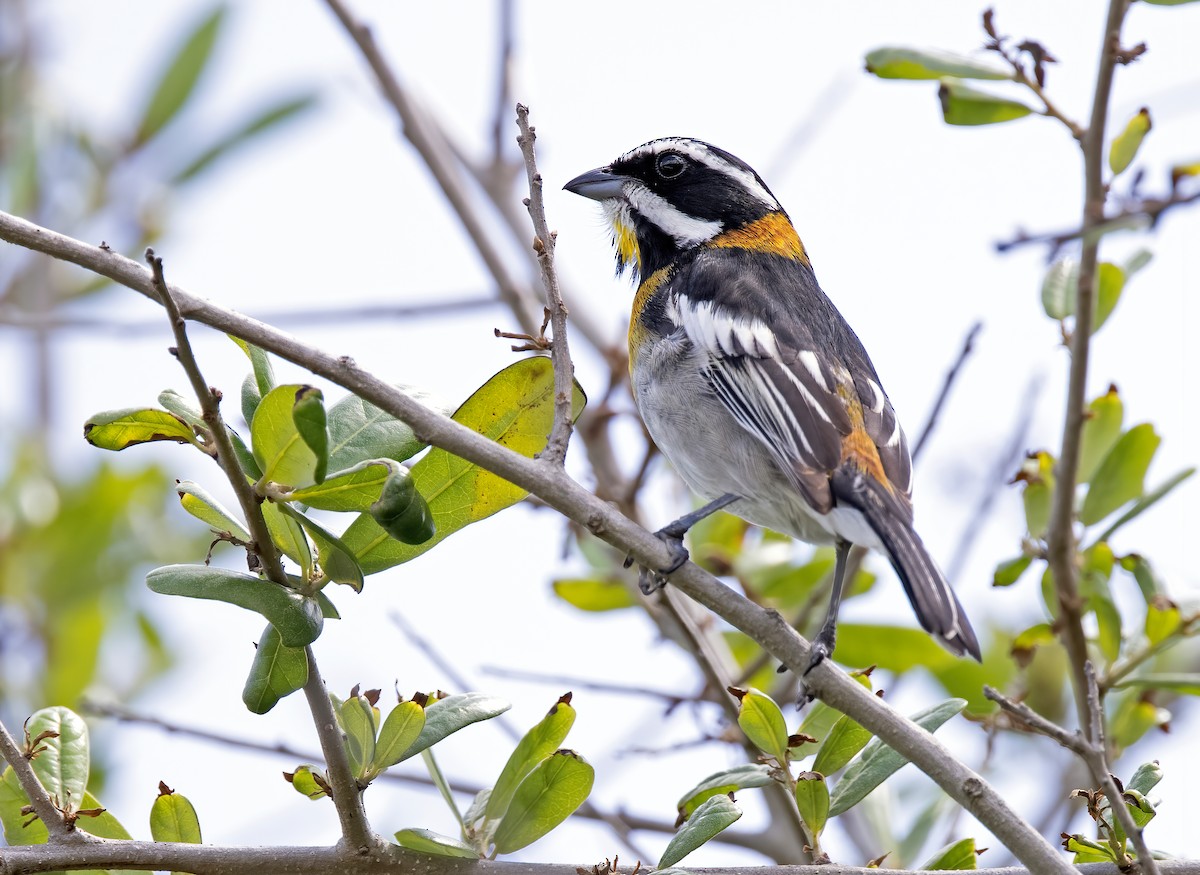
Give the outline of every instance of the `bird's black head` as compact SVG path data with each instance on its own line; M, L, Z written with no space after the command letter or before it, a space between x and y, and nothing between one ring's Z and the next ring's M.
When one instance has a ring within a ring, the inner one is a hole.
M609 165L581 175L565 185L567 190L601 202L613 227L618 272L628 268L646 277L684 251L705 244L724 232L735 230L782 208L754 170L730 153L695 139L673 137L654 140L624 154Z

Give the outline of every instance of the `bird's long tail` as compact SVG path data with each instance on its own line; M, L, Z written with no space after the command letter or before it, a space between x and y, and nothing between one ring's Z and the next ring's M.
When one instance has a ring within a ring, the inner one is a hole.
M910 514L883 485L851 466L845 465L832 476L833 493L838 503L859 510L882 543L903 585L921 626L956 655L969 654L978 661L982 659L978 641L965 612L945 577L931 557L910 522Z

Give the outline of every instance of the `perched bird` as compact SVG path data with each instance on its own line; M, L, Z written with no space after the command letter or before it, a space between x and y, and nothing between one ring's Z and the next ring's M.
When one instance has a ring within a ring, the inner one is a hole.
M827 619L813 642L809 670L833 652L848 551L854 543L883 552L895 568L921 625L952 652L980 659L979 644L960 603L913 528L911 460L904 433L862 343L818 285L808 255L784 209L752 168L731 154L699 140L673 137L654 140L568 182L564 189L599 202L612 225L618 273L629 271L637 285L628 337L633 398L652 438L687 484L710 504L661 529L658 536L671 548L676 560L642 587L652 589L688 559L681 537L693 523L722 507L750 521L812 543L836 545L835 575Z

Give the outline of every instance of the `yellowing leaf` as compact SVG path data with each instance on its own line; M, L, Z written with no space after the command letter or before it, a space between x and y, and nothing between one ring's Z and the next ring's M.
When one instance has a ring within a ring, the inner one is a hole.
M969 87L957 79L943 78L938 93L945 122L952 125L969 126L999 123L1024 117L1032 113L1032 108L1020 102L998 96Z
M437 531L432 538L418 545L403 544L391 538L369 515L360 516L343 534L343 540L354 552L367 575L410 560L430 549L446 537L523 499L527 491L472 463L436 447L410 469L413 484L429 505ZM456 411L453 419L508 448L531 458L544 449L553 419L553 369L548 357L535 357L516 362L491 378ZM581 412L586 398L576 383L573 402L574 416Z
M1111 144L1108 157L1110 169L1114 175L1120 174L1131 164L1145 137L1152 127L1151 117L1148 108L1142 107L1127 123L1124 129L1116 136Z

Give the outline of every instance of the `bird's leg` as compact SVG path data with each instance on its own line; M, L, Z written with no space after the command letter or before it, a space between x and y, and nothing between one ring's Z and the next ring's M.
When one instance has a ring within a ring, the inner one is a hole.
M809 662L801 677L800 683L801 689L797 708L801 707L812 698L806 692L803 678L809 674L813 669L832 654L835 646L837 617L844 588L848 556L851 546L850 542L838 539L835 548L835 566L829 606L826 618L820 630L811 643Z
M727 493L696 510L683 516L655 532L655 536L665 544L671 552L672 562L666 567L654 571L642 565L639 575L639 586L643 593L648 595L656 591L666 584L666 576L681 567L689 558L689 554L683 543L683 537L690 528L702 520L741 498L741 496L733 493ZM625 568L631 567L634 561L633 555L628 555L625 562Z

